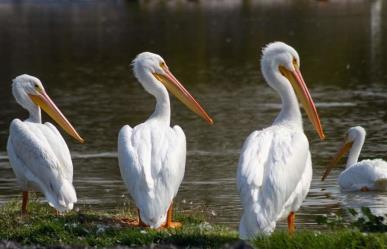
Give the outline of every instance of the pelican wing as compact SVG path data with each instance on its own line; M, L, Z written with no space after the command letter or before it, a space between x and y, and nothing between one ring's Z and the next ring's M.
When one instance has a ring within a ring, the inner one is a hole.
M72 183L73 179L73 166L70 152L66 143L64 139L56 127L52 124L48 122L47 121L44 125L48 127L51 131L52 132L45 132L46 136L48 139L47 140L56 157L60 163L63 174L67 180L71 183Z
M169 127L161 128L146 122L137 126L133 129L126 125L121 130L119 134L118 147L119 164L122 177L131 195L140 211L142 220L147 224L153 227L159 227L165 221L166 213L173 199L176 194L184 176L186 149L186 143L185 136L180 127L176 126L173 129Z
M135 199L134 195L139 192L139 190L150 192L154 189L154 182L150 171L151 167L150 163L151 155L151 151L150 144L144 141L150 140L149 135L144 132L141 137L134 139L133 130L130 126L126 125L119 131L118 146L118 156L120 169L122 177L124 181L128 188L129 192L133 197ZM145 142L138 142L142 140Z
M255 131L247 138L242 149L237 174L237 183L244 209L244 213L241 222L242 230L251 235L251 231L260 231L264 233L270 233L275 226L275 222L284 215L284 209L292 205L296 190L300 191L299 183L303 181L303 175L310 160L309 147L307 139L303 133L279 126L273 126L261 131Z
M356 191L361 190L364 186L371 190L387 190L387 162L380 159L374 159L372 160L363 160L352 166L343 171L339 176L338 180L339 184L343 190L348 191Z
M168 148L165 153L165 160L161 171L162 177L160 178L163 184L162 186L166 189L167 197L169 201L169 204L171 204L172 200L176 195L184 176L185 171L186 155L186 139L185 135L183 131L179 126L176 125L172 128L167 129L169 134L167 139L168 143Z
M69 151L66 144L55 127L49 123L43 124L32 123L27 121L23 122L17 119L12 121L10 128L10 134L7 146L10 162L18 181L24 190L28 190L31 186L43 192L48 202L54 207L60 211L64 211L72 209L74 201L76 202L76 194L72 182L72 163Z

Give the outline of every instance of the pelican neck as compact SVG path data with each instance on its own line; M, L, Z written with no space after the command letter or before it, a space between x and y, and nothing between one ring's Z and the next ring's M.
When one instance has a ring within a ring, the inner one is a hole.
M272 70L272 75L270 76L272 84L268 84L280 95L281 101L281 110L275 119L273 123L275 125L282 125L291 126L303 130L302 117L299 104L295 93L289 81L279 73L278 69L277 71Z
M358 161L362 147L363 147L365 139L365 136L361 136L356 138L349 152L347 161L346 166L346 168L348 168L356 164Z
M29 117L25 120L27 121L35 123L42 123L41 112L41 110L39 106L35 105L31 105L29 108L25 108L27 109L29 113Z
M155 93L151 93L155 98L156 100L155 109L154 111L149 118L149 120L157 120L157 121L167 125L168 127L170 124L170 118L171 114L170 105L170 100L169 95L167 91L163 85L160 89L159 87L160 90Z
M292 88L290 87L289 86L288 90L280 91L278 91L279 95L280 95L282 104L281 106L281 110L274 121L273 124L278 125L285 125L283 124L294 126L303 129L302 120L302 116L300 110L300 109L296 96Z

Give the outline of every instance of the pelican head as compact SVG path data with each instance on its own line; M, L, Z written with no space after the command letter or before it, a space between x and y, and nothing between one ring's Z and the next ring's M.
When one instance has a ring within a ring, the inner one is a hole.
M366 132L364 128L360 126L355 126L357 127L352 127L349 129L348 129L345 140L348 143L353 143L356 141L360 140L364 140L366 135Z
M12 87L12 91L15 98L17 102L24 108L28 110L30 114L40 110L38 109L41 108L55 121L71 136L83 144L84 141L66 118L47 94L41 82L38 78L25 74L23 74L13 79Z
M358 151L359 149L358 153L360 153L361 146L363 145L365 139L366 133L366 132L364 128L360 126L355 126L357 127L353 127L349 128L345 136L344 142L334 157L330 162L321 180L324 181L331 171L338 163L342 157L346 155L351 149L355 143L357 143Z
M209 116L204 110L199 103L184 87L175 77L171 72L162 57L156 54L148 52L143 52L138 55L133 61L133 70L135 75L138 80L142 85L146 91L153 95L157 97L165 91L165 87L167 89L192 111L194 112L202 118L209 124L213 124L213 120Z
M315 106L300 70L300 59L296 50L283 42L274 42L267 45L262 51L261 69L266 80L271 87L281 94L289 90L289 88L293 88L294 91L306 112L310 121L311 121L321 140L325 138L325 137L319 117Z

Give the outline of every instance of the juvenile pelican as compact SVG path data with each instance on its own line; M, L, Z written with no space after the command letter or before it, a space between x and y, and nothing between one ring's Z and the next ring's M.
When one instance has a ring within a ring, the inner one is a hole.
M287 217L289 232L294 232L295 212L299 209L309 190L312 177L312 166L308 140L303 131L302 119L296 94L321 139L324 139L324 135L317 111L299 69L300 61L298 53L291 47L281 42L269 43L264 49L261 62L261 69L266 82L280 95L282 102L282 109L270 127L251 133L244 143L241 153L237 173L237 184L243 207L243 213L241 218L239 230L241 239L250 239L259 234L270 234L274 229L278 220Z
M346 153L349 153L346 165L346 169L339 175L338 182L341 188L345 191L358 191L381 190L387 190L387 162L381 159L365 160L358 162L358 159L365 140L366 132L364 128L360 126L356 126L349 129L345 137L345 140L343 145L328 166L322 178L322 182L326 178L332 169Z
M33 190L42 192L45 196L49 204L60 212L71 210L74 204L77 200L76 193L72 184L73 174L73 167L69 150L63 138L55 126L48 122L41 124L41 108L69 134L83 144L83 140L46 93L40 80L35 77L25 74L17 77L13 80L12 87L13 94L17 102L25 109L29 112L29 117L24 122L19 119L14 119L10 125L10 134L8 139L7 148L10 163L16 176L17 181L23 191L22 214L26 213L28 198L28 191Z
M145 122L138 125L132 129L130 126L126 125L120 130L118 138L118 156L121 175L139 211L139 224L157 228L161 226L168 227L180 227L180 223L172 222L172 202L183 179L185 169L186 151L186 139L183 130L178 126L170 127L170 102L167 89L171 92L190 109L212 125L212 120L199 104L173 75L162 58L156 54L145 52L138 55L133 62L133 72L146 91L156 98L156 104L155 111Z

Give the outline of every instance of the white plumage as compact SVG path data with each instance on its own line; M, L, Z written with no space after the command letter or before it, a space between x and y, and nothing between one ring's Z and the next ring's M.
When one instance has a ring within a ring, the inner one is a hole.
M118 143L118 151L121 174L124 181L140 212L141 218L143 222L153 228L159 228L166 220L166 215L169 207L177 193L184 176L186 153L186 141L184 133L178 125L172 128L154 120L148 120L133 129L127 125L122 128L119 134Z
M245 239L254 236L257 232L265 234L269 234L275 230L277 220L286 218L290 212L298 210L307 194L309 189L312 177L312 168L310 155L308 141L302 131L293 130L289 127L279 126L272 126L261 131L255 131L248 137L243 147L239 163L238 174L238 186L244 208L244 212L241 219L240 230L241 238Z
M271 126L260 131L254 131L246 140L242 148L237 171L237 183L243 207L243 213L241 218L239 230L241 239L252 239L258 234L270 234L275 229L277 220L288 217L290 231L294 231L294 212L299 209L309 190L312 177L312 166L308 140L303 131L301 114L295 93L292 86L296 91L320 137L324 137L319 119L315 108L305 84L299 71L299 58L297 52L286 44L279 42L269 44L264 50L261 63L263 75L270 86L280 94L282 101L282 110Z
M348 191L370 190L374 190L387 191L387 162L381 159L375 159L373 160L365 160L361 161L347 169L342 172L339 176L338 180L339 184L343 190Z
M186 155L186 141L184 131L178 126L170 127L170 103L167 88L192 110L212 124L212 121L201 107L171 73L162 58L155 54L145 52L138 55L133 62L135 75L146 91L155 96L156 100L156 107L154 113L143 123L132 128L126 124L120 131L118 138L118 156L121 175L127 187L139 210L140 222L153 228L157 228L161 226L170 227L176 227L180 224L172 222L172 202L177 193L184 176Z
M324 174L322 181L324 180L331 170L338 162L342 156L343 156L349 151L348 157L345 170L341 172L338 179L338 183L344 191L365 191L374 190L387 191L387 162L381 159L365 160L358 162L358 159L365 140L366 133L365 128L358 126L349 129L346 135L344 144L334 158Z
M51 206L61 212L71 210L77 199L75 190L72 184L73 178L73 166L69 150L63 138L55 126L50 123L41 124L41 120L40 105L62 125L64 125L71 135L77 138L78 140L83 141L49 98L45 92L41 83L37 78L27 75L21 75L14 79L12 87L14 96L19 104L29 111L30 117L26 120L14 119L11 123L7 147L10 163L15 174L18 183L27 196L27 192L32 190L42 192ZM26 204L27 199L23 199L23 208L22 212L25 212Z
M73 209L73 203L77 202L76 194L72 183L73 167L69 150L63 139L55 127L51 123L41 124L16 119L12 121L10 128L10 135L8 141L7 148L10 162L14 171L18 183L23 191L35 190L43 193L51 206L62 212Z

